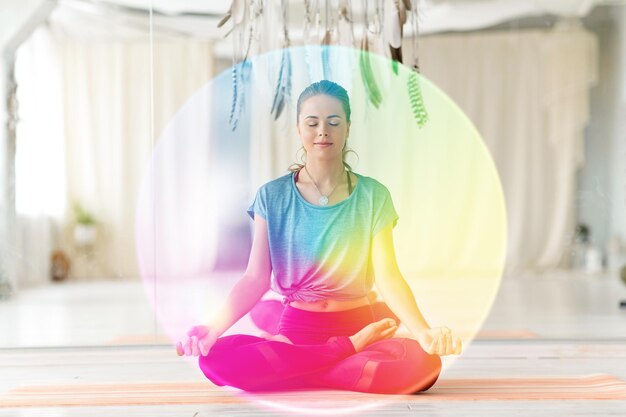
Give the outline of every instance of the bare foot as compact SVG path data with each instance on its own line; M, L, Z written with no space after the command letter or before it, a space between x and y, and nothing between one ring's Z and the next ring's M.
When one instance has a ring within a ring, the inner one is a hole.
M354 335L349 337L357 353L370 344L383 339L389 338L393 336L398 327L393 319L389 318L386 318L370 324L366 326Z

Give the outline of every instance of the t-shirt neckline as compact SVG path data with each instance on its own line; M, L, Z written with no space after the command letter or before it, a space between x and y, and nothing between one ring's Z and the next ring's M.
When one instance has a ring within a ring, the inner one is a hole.
M295 170L291 174L291 178L290 180L293 191L301 202L310 207L323 210L334 208L342 205L347 203L356 193L360 187L361 182L363 177L359 174L352 171L358 179L356 184L352 192L348 197L341 201L332 205L320 206L322 205L316 205L309 202L301 195L295 183Z

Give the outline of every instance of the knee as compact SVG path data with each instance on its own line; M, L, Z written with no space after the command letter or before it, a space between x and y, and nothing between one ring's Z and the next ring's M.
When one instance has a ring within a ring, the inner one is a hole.
M423 350L417 341L410 339L406 339L409 361L414 368L412 372L413 377L411 382L409 392L422 392L427 390L433 386L437 380L441 372L442 366L442 362L439 355L430 355Z
M441 372L442 366L441 358L437 355L428 355L429 359L425 365L423 371L422 376L417 383L413 392L424 392L431 388L435 384L439 377Z

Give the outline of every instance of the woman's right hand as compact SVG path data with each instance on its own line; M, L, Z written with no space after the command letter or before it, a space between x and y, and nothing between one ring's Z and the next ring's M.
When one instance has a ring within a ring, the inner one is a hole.
M180 341L176 343L176 351L179 356L197 356L199 355L206 356L217 339L218 336L216 330L210 327L202 325L195 326L190 329L187 334L187 338L184 343Z

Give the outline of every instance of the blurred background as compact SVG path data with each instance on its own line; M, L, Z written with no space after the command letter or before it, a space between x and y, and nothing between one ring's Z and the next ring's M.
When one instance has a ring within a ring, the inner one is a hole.
M136 225L139 197L158 140L190 98L218 76L231 78L231 67L248 55L279 50L284 44L282 27L287 27L292 46L321 43L329 29L338 45L359 47L367 14L371 52L391 56L384 43L387 0L321 2L281 1L236 1L230 20L217 27L231 7L224 1L70 0L1 0L0 13L0 95L0 348L147 344L168 343L152 305L163 288L144 286L137 258ZM404 64L411 66L418 55L421 72L455 101L481 134L500 177L506 205L507 243L503 277L490 313L478 337L488 339L626 339L626 173L626 2L583 0L538 1L414 0L420 14L403 29ZM229 283L239 277L246 267L251 241L251 222L245 211L259 185L286 172L299 146L294 128L295 102L299 89L295 87L282 115L275 119L268 108L242 107L234 112L238 124L233 129L232 88L204 90L212 105L203 110L211 122L197 133L210 138L200 150L215 181L205 186L221 198L202 203L212 209L197 230L203 232L202 252L185 254L196 268L188 273L222 278ZM343 38L340 14L324 12L344 5L351 24ZM233 74L245 96L250 84ZM272 95L279 67L272 79L264 80ZM367 172L367 160L354 170ZM234 331L250 325L244 319ZM410 190L395 189L394 196Z

